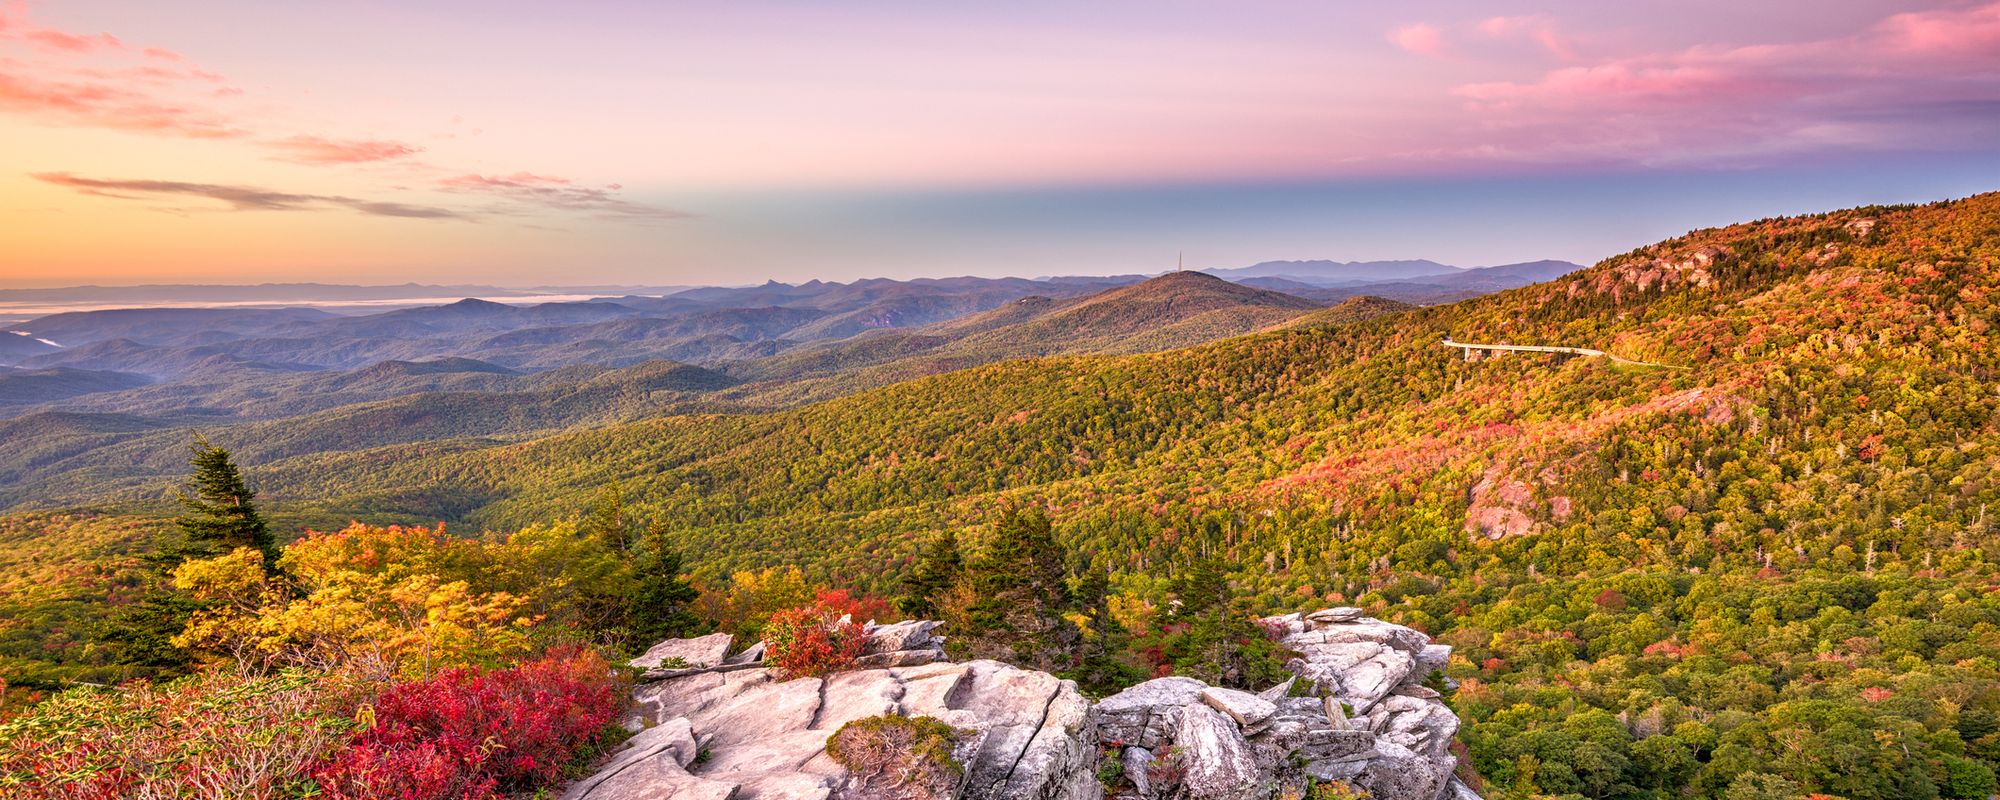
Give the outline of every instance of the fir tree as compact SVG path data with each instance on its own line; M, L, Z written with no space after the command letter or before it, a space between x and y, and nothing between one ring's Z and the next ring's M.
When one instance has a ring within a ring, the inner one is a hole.
M249 547L259 551L267 572L275 572L279 554L275 539L253 501L256 493L249 489L227 451L213 445L197 434L191 460L195 472L177 497L185 511L175 522L183 540L177 552L167 553L172 561L221 555L241 547Z
M663 526L654 525L649 528L632 563L634 585L627 612L629 632L636 645L645 646L663 639L688 636L698 632L704 626L692 610L699 592L681 576L682 562L680 554L672 545Z
M900 611L914 618L934 618L939 614L942 595L957 579L964 566L956 532L944 531L933 536L924 543L912 568L902 579L903 596L898 599L897 604Z
M1046 671L1068 668L1076 662L1080 633L1063 615L1071 609L1065 551L1055 538L1049 518L1039 511L1013 509L1002 513L992 541L967 564L957 584L963 595L972 599L953 629L968 637L976 655L999 658Z
M177 498L185 511L176 521L175 535L157 540L154 552L146 556L142 590L135 601L112 610L99 629L97 638L108 643L114 662L145 676L167 676L183 672L192 662L190 654L169 641L182 632L201 604L172 586L172 574L179 565L191 559L215 557L245 546L258 550L266 572L275 573L279 550L268 526L253 504L254 497L226 450L214 446L197 433L190 462L195 471Z
M1075 608L1089 618L1080 645L1080 657L1075 668L1060 675L1065 678L1074 680L1085 694L1095 697L1108 696L1148 678L1144 670L1122 657L1130 645L1130 638L1112 617L1109 604L1110 588L1108 571L1090 569L1078 580L1073 593Z
M1223 563L1213 558L1200 558L1188 565L1173 586L1180 603L1173 616L1177 632L1167 635L1163 652L1172 663L1175 673L1234 688L1262 689L1289 676L1283 665L1291 655L1258 628L1249 615L1232 612L1232 589Z

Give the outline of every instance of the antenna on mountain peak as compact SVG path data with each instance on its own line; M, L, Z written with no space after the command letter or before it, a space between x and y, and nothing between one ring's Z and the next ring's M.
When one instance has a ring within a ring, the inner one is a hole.
M1177 252L1177 271L1185 271L1184 262L1184 250L1182 250Z

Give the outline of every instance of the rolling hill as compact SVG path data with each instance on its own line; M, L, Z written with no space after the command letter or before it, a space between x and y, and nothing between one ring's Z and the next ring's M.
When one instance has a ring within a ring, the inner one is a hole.
M34 370L0 367L0 406L54 402L82 395L135 388L150 383L148 378L136 374L60 368Z
M760 384L746 389L743 396L763 405L791 404L1009 359L1061 354L1126 353L1171 349L1252 332L1320 307L1315 301L1232 283L1202 273L1182 271L1068 300L1039 296L1025 297L991 310L916 329L794 349L762 361L731 367L731 373Z
M696 373L698 391L623 419L623 399L677 368L648 373L579 406L602 425L542 428L570 391L552 384L455 414L449 392L229 428L229 441L284 520L450 521L459 530L504 530L574 517L608 487L621 487L629 515L657 522L704 582L749 569L798 564L814 579L889 594L931 532L956 531L977 542L999 510L1030 504L1054 517L1073 577L1108 576L1106 607L1142 627L1162 623L1179 579L1220 565L1234 609L1247 613L1351 603L1454 646L1445 696L1466 724L1457 739L1492 793L1630 798L1751 796L1758 773L1847 798L1980 796L2000 759L2000 545L1991 534L2000 489L2000 365L2000 193L1923 206L1873 207L1698 230L1545 282L1438 307L1362 298L1329 309L1205 277L1171 276L1086 297L1028 297L916 331L871 331L828 347L823 363L849 381L871 370L944 368L951 356L987 362L794 406L760 410L726 402L808 382L732 385ZM17 508L82 504L123 514L32 512L0 519L1 562L42 569L20 554L41 537L117 557L160 511L185 433L130 415L40 413L0 423L15 492L1 500ZM1 628L0 656L43 664L88 664L86 642ZM1076 343L1116 350L1190 326L1208 338L1255 323L1242 334L1160 351L1046 355ZM1454 342L1592 348L1664 368L1556 354L1475 354L1441 345ZM522 434L457 436L454 418ZM373 441L373 432L404 429L423 441Z
M1814 473L1881 486L1890 467L1853 456L1905 438L1954 431L1949 453L1917 440L1898 444L1911 457L1966 465L1992 431L1991 352L1975 344L1994 311L1971 302L1994 280L1991 241L2000 199L1987 197L1917 209L1870 209L1706 231L1643 249L1558 281L1463 303L1290 328L1157 355L1019 360L917 380L764 416L681 416L435 458L384 451L271 464L267 478L280 497L346 500L364 512L386 492L425 487L494 498L462 519L503 526L559 514L599 486L618 481L643 505L675 520L722 564L770 562L795 548L796 536L826 535L853 545L820 550L830 568L861 571L857 558L884 541L833 534L856 524L884 532L957 523L1010 496L1103 515L1166 504L1261 519L1301 503L1352 521L1393 519L1425 507L1480 535L1559 530L1677 484L1635 479L1632 465L1661 455L1606 444L1641 429L1701 443L1699 458L1672 456L1671 470L1733 468L1767 483L1796 469L1788 459L1847 453ZM1631 358L1692 367L1679 373L1530 355L1469 362L1436 342L1448 334L1460 340L1583 343ZM1798 523L1871 517L1824 480L1793 476L1794 491L1813 500ZM1989 489L1982 482L1963 499L1925 513L1952 526L1970 525ZM1123 316L1086 303L1071 311L1124 327ZM1278 534L1269 523L1246 523L1245 542ZM1831 357L1869 365L1843 372ZM1763 546L1787 542L1781 528Z

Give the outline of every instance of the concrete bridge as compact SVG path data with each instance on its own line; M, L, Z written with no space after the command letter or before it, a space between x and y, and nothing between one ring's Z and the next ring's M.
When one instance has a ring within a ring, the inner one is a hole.
M1684 367L1625 359L1601 350L1576 347L1501 344L1478 344L1457 342L1447 337L1441 342L1446 346L1465 350L1467 360L1472 360L1475 351L1557 353L1588 357L1605 357L1616 363L1640 366L1657 367L1673 369L1690 369Z

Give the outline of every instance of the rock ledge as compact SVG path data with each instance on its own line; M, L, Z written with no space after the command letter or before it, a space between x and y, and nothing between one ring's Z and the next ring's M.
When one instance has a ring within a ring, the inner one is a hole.
M992 661L948 662L934 621L866 624L869 640L856 670L784 682L762 664L762 643L732 655L727 634L662 642L632 663L647 670L626 725L637 734L592 775L570 787L562 800L847 800L857 784L824 752L827 738L849 721L884 714L933 717L968 733L955 750L965 774L953 797L962 800L1102 800L1106 795L1139 800L1262 800L1285 788L1303 790L1310 782L1344 781L1380 800L1476 800L1477 795L1452 775L1457 761L1448 750L1459 721L1424 681L1449 658L1449 650L1414 630L1364 616L1361 609L1339 608L1263 619L1299 657L1287 665L1298 677L1255 695L1174 676L1145 682L1093 704L1065 679Z

